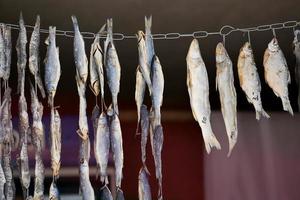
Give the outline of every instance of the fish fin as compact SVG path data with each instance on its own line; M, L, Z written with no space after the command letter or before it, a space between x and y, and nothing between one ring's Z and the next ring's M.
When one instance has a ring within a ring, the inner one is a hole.
M150 17L145 16L145 29L148 30L146 29L151 30L152 22L152 15L148 16Z
M221 148L220 144L212 131L211 128L207 128L209 129L202 129L202 134L204 139L205 145L206 150L209 155L211 151L211 148L215 147L218 150L222 149Z
M283 107L284 111L288 111L293 117L294 113L293 115L293 109L292 108L289 100L288 97L281 97Z

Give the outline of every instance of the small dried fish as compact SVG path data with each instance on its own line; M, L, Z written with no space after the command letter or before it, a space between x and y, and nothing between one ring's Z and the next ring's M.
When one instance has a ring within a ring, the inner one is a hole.
M141 107L143 103L145 90L146 86L146 82L144 81L143 76L140 70L140 66L138 66L136 70L136 82L135 95L135 99L137 107L137 112L138 118L137 122L136 135L140 133L138 133L139 128L140 120Z
M121 68L118 57L117 52L112 40L112 19L107 21L107 25L108 33L106 41L107 45L105 53L105 65L107 77L107 79L110 91L111 91L113 107L115 113L119 114L118 107L118 103L117 101L118 95L120 88Z
M237 106L236 91L234 85L234 79L232 67L232 62L225 48L222 43L218 43L216 50L216 66L217 70L216 74L216 87L219 92L220 99L221 105L221 109L224 121L229 142L229 151L227 155L229 157L233 148L237 141L238 132L237 127L237 113L236 104Z
M60 197L60 193L58 189L55 181L53 180L50 187L49 196L49 200L58 200L62 199Z
M40 91L43 98L45 98L45 92L42 81L40 73L40 60L39 55L40 35L40 16L38 15L36 19L36 21L34 29L31 36L29 47L29 67L30 71L35 78L35 82L39 88Z
M294 51L293 52L296 58L295 75L295 79L297 84L298 90L298 109L300 112L300 30L295 30L294 35L294 39L293 43L294 47Z
M5 176L4 173L1 162L0 163L0 198L1 200L5 200L5 197L4 186L6 182Z
M27 137L27 133L26 133L21 144L21 148L20 155L18 158L18 162L20 174L21 177L20 178L23 189L24 194L23 194L26 199L29 195L30 178L29 165L28 150Z
M80 80L81 81L84 83L86 83L87 78L88 74L88 62L85 51L85 46L83 38L80 32L78 23L77 19L74 15L71 17L72 19L74 31L74 57L76 69L76 73Z
M212 130L210 120L210 114L211 114L209 98L209 89L208 78L206 68L200 53L200 50L198 42L195 38L191 44L189 50L186 60L187 62L187 84L191 107L194 118L199 124L202 130L202 133L204 140L207 153L210 153L212 147L216 147L218 149L222 149Z
M115 165L116 173L116 186L120 188L121 188L122 172L124 159L123 154L123 148L122 133L119 119L117 114L114 114L112 117L111 125L110 126L111 148L113 153L113 157Z
M0 26L0 78L3 78L5 72L6 64L5 45L5 26L6 25L2 24Z
M11 34L11 27L7 26L5 28L4 38L5 42L5 53L6 65L4 74L3 79L6 81L8 81L10 75L11 63L11 53L12 49Z
M35 158L36 162L35 163L35 172L34 189L34 194L33 199L36 200L40 200L44 199L44 166L42 158L42 155L36 153Z
M100 199L103 200L113 200L113 198L111 192L107 186L108 185L105 185L101 188L100 193Z
M138 183L139 183L138 188L139 196L139 200L150 200L152 199L151 194L150 184L149 183L146 170L142 167L140 170L139 174Z
M18 73L18 94L21 93L21 95L24 95L24 91L25 71L27 60L26 46L27 42L27 37L25 25L22 13L20 13L19 26L20 29L19 34L17 41L16 47L18 60L17 59Z
M3 149L3 169L5 177L6 182L4 186L4 189L6 200L13 200L15 199L16 191L15 185L13 177L12 167L11 162L11 144L7 143L8 144L4 144Z
M241 49L240 52L238 59L238 73L239 77L240 85L246 96L249 103L253 104L254 107L256 112L256 119L259 120L261 116L268 118L270 118L271 117L267 114L263 108L260 95L261 91L261 84L254 59L253 51L249 42L246 42Z
M89 171L88 160L84 159L86 158L81 158L80 163L79 169L80 177L80 193L82 197L83 200L95 200L95 198L94 191L89 178Z
M141 117L141 143L142 161L144 170L149 174L149 172L146 165L146 150L147 142L149 134L149 128L150 124L149 119L149 114L146 105L143 105L142 104L140 113Z
M286 60L283 53L280 48L278 44L277 38L273 38L269 43L267 49L265 50L263 64L264 64L265 78L266 81L269 86L273 91L276 96L281 98L282 103L284 111L288 111L291 115L293 115L293 111L291 106L290 103L288 95L288 86L291 82L290 72L289 72Z
M107 119L107 115L103 112L102 112L99 118L97 131L95 139L96 140L95 149L95 153L97 164L100 169L100 174L102 183L103 182L108 183L107 174L107 167L109 156L110 144L110 140L109 123Z
M50 128L51 138L51 167L53 172L53 176L55 180L56 179L59 177L59 173L61 161L60 162L61 156L61 120L58 112L56 108L52 108L51 111L51 124Z
M156 178L158 179L159 185L158 199L162 199L163 194L162 193L162 162L161 155L163 144L164 137L163 134L163 130L161 125L158 125L154 130L153 143L154 147L154 152L155 156L154 156L156 172Z
M48 45L47 49L47 53L44 63L45 61L45 83L48 94L48 104L52 106L53 106L54 102L54 98L59 80L61 75L61 68L59 58L59 50L57 46L56 48L56 41L55 37L56 33L56 27L51 27L50 25L49 30L49 36L45 43Z

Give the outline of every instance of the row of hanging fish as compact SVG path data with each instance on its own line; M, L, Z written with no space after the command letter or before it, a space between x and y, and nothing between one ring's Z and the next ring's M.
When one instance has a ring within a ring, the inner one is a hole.
M162 185L162 160L161 156L163 144L163 130L161 122L161 108L163 100L164 82L164 78L161 64L156 54L155 53L153 41L151 33L152 17L149 17L145 17L145 33L142 31L138 31L137 35L138 41L139 64L136 70L136 80L135 99L137 107L137 113L138 117L136 133L141 135L141 154L142 166L139 173L138 184L139 182L138 191L140 200L147 200L151 199L151 191L148 177L150 174L146 164L146 149L148 138L150 135L151 148L155 166L155 175L158 181L159 190L158 193L158 199L163 200ZM147 106L143 104L146 90L148 86L149 95L151 98L151 107L149 112ZM141 127L141 130L139 134L139 127Z
M214 134L211 126L210 117L211 112L209 100L209 91L208 78L205 64L202 58L198 42L195 38L191 44L186 58L187 66L187 84L191 107L194 118L199 124L201 128L207 153L211 153L211 148L221 149L220 144ZM236 91L234 85L233 64L222 42L217 44L216 51L216 88L219 92L222 113L229 142L229 150L228 155L229 157L237 141L238 132L237 125L237 102ZM291 79L286 60L282 51L279 46L277 39L274 37L269 43L263 57L264 73L265 80L276 96L281 98L283 109L293 115L293 110L290 104L287 85L291 83ZM261 97L261 84L254 58L253 51L250 43L246 42L240 50L237 66L240 85L247 98L248 102L252 104L256 113L256 119L259 120L262 116L266 118L270 118L269 114L263 109ZM296 79L299 84L300 54L300 31L295 31L294 48L294 53L296 56ZM300 92L298 102L300 106Z

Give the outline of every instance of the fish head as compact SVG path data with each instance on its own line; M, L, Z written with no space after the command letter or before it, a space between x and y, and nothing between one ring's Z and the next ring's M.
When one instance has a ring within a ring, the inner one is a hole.
M57 200L59 197L59 192L55 182L52 182L50 188L49 195L49 199L52 200Z
M248 42L246 42L242 48L242 50L245 55L245 56L249 56L252 55L252 51L251 44Z
M228 56L227 52L223 44L223 42L222 44L221 42L217 44L216 51L216 62L218 63L222 63Z
M188 53L188 57L195 58L200 58L201 56L199 44L197 39L193 39L193 40L190 45Z
M268 46L269 51L273 52L277 52L279 50L279 46L278 41L275 36L269 43Z

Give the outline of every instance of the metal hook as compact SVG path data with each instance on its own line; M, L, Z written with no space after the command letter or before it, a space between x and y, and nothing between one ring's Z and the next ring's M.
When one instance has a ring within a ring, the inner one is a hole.
M223 44L225 48L226 40L226 35L224 34L222 35L223 43Z
M276 33L275 28L272 28L272 32L275 39L276 37Z
M247 35L249 44L251 45L251 40L250 31L247 31Z

